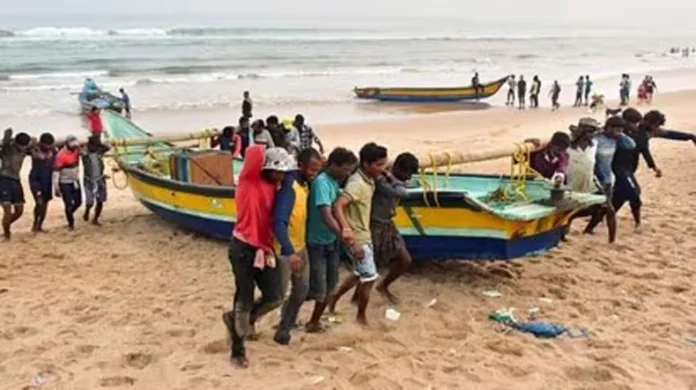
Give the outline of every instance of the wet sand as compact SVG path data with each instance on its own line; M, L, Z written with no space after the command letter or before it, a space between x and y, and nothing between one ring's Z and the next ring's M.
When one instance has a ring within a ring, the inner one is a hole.
M401 297L401 318L394 323L383 318L387 303L375 293L368 314L373 326L368 331L353 323L355 311L346 298L338 305L346 320L321 336L297 331L289 348L275 345L270 338L279 313L270 314L260 322L261 340L248 345L251 367L244 371L229 366L224 328L219 315L231 304L233 285L224 243L199 237L165 223L139 205L129 191L119 191L111 187L101 229L79 222L76 232L66 232L59 201L52 201L46 226L51 232L36 236L28 232L31 225L31 201L22 220L15 225L13 242L0 244L0 389L88 389L105 388L160 389L206 389L243 387L257 389L696 389L696 345L688 341L696 336L696 245L692 239L696 231L696 147L691 143L652 140L653 155L666 176L657 180L642 163L638 176L644 191L644 227L635 233L627 207L620 212L618 243L608 246L603 226L595 236L579 236L580 222L575 224L569 243L540 256L503 263L448 262L423 265L394 285L394 292ZM408 150L422 153L452 149L479 149L510 145L530 136L547 136L586 115L586 109L566 108L558 112L495 108L483 111L438 113L433 115L316 128L329 146L344 145L356 148L370 139L388 145L392 151ZM487 319L488 313L503 307L515 307L517 316L525 319L528 308L539 308L539 319L589 329L589 337L542 340L502 329ZM696 131L696 91L659 95L654 106L667 113L669 128ZM502 160L465 166L471 172L507 172L509 161ZM312 304L304 306L299 320L307 321ZM488 298L482 293L493 289L503 294L498 298Z

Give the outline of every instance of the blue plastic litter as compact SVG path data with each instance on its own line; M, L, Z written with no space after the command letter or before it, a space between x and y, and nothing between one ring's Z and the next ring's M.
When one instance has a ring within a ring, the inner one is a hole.
M554 338L559 336L566 332L568 329L564 326L556 324L552 324L539 322L513 322L508 325L516 329L523 332L530 333L539 338Z

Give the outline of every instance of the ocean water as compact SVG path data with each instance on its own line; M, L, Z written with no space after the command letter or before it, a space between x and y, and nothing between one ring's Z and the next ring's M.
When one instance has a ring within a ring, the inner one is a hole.
M278 112L285 116L302 109L321 122L352 120L382 116L379 110L359 110L352 93L353 86L453 86L470 84L472 73L478 71L483 82L511 74L540 75L549 87L553 79L565 84L564 93L572 94L572 84L579 75L587 74L613 88L620 73L630 73L636 78L648 73L696 68L696 52L687 58L669 53L670 47L696 47L696 35L659 30L518 26L501 27L490 23L468 24L466 28L455 25L429 24L410 26L384 24L360 25L322 23L320 28L310 24L284 26L282 22L217 25L139 20L129 24L96 27L92 23L41 20L42 24L16 23L8 28L0 25L0 113L1 125L12 125L13 118L32 118L36 121L55 116L75 116L78 111L76 96L85 77L93 77L103 89L114 92L124 86L131 96L136 114L152 111L230 109L230 123L235 121L243 90L250 90L257 105L266 113ZM671 83L670 89L696 87L693 77ZM491 101L500 105L504 92Z

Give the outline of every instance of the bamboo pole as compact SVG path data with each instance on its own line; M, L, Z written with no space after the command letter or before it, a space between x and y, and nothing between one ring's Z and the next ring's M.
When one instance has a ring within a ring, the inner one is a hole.
M517 152L527 153L540 149L531 143L523 143L518 145L489 150L465 152L466 151L438 152L419 156L419 168L428 168L441 167L493 160L510 157Z
M148 137L124 138L108 138L104 140L104 143L114 146L120 147L127 146L145 146L160 143L171 143L210 138L221 134L221 131L217 129L207 129L196 132L171 134L164 134Z

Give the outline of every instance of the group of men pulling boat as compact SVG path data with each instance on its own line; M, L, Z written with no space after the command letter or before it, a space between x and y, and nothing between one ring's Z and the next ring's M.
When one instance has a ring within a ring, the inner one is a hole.
M366 311L372 288L378 277L377 265L389 265L389 272L376 288L392 303L398 301L388 287L409 268L411 258L393 220L397 200L406 196L405 184L418 169L418 160L410 153L399 154L391 168L387 170L387 148L373 143L364 144L357 157L351 150L339 147L330 152L325 160L320 140L300 115L281 126L273 115L264 122L257 120L247 129L250 113L245 112L237 129L229 128L213 142L245 159L237 184L235 198L238 212L228 254L234 276L236 288L232 310L224 313L223 318L231 339L231 360L244 368L248 364L244 345L246 339L255 337L255 324L265 314L281 306L281 317L274 338L278 344L288 345L300 308L308 299L315 302L311 317L304 327L308 333L322 333L325 329L321 319L326 309L333 313L337 302L344 294L354 288L353 300L357 307L357 321L367 325ZM339 265L342 247L346 250L352 260L352 274L339 285ZM261 291L261 298L254 300L255 286ZM319 151L311 147L315 141L321 147Z
M616 213L625 203L629 202L636 229L641 226L641 188L635 176L641 154L647 165L659 178L663 174L656 164L649 147L649 139L654 138L696 142L696 135L677 131L663 129L666 119L664 114L656 110L649 111L644 115L634 108L629 108L613 112L603 126L593 118L582 118L577 125L569 126L570 133L558 132L554 134L548 146L530 155L530 166L542 176L560 183L564 183L571 191L585 193L597 192L607 196L607 204L597 207L592 207L575 216L592 216L584 232L592 235L597 225L606 217L609 233L609 241L614 242L616 234ZM527 141L539 144L539 140L531 139Z
M245 162L237 184L236 200L238 213L228 255L234 275L236 288L233 309L222 315L230 335L232 361L244 367L248 365L244 341L255 336L255 325L261 316L281 306L281 319L273 339L281 345L289 344L301 305L307 300L315 300L314 310L304 329L311 333L324 332L321 317L326 309L333 313L337 301L354 287L353 301L357 307L357 322L367 324L366 310L379 265L390 265L389 273L376 288L391 303L397 302L388 287L409 268L411 257L393 221L397 200L407 197L406 184L417 171L420 162L410 152L399 155L387 170L387 149L374 143L364 145L357 156L345 148L336 148L324 159L321 152L313 148L313 142L321 143L300 114L293 123L286 119L281 126L275 116L249 124L250 109L242 115L238 129L229 128L213 143L244 157ZM666 117L658 111L650 111L644 116L632 107L607 118L604 125L591 118L583 118L567 132L556 132L547 146L531 154L529 165L541 175L576 192L606 194L607 204L587 209L578 215L592 217L584 232L591 233L606 215L612 243L616 238L615 214L626 202L630 204L637 228L640 224L641 196L635 174L641 153L658 178L661 174L650 153L649 138L655 137L696 142L696 135L663 129ZM338 286L338 275L341 247L346 249L352 261L352 274ZM255 284L262 293L261 299L254 300ZM298 132L301 143L292 142ZM539 140L527 140L540 145Z
M63 199L68 229L73 230L75 226L75 212L82 206L84 190L85 209L83 220L88 221L93 206L94 214L91 220L93 225L100 225L99 221L107 195L104 155L110 148L101 142L101 132L93 132L86 145L82 147L76 137L69 135L61 146L57 144L53 135L49 133L42 134L37 141L25 133L19 133L14 136L11 128L4 131L0 152L0 204L3 210L2 226L4 239L11 240L11 225L23 216L25 200L24 191L21 181L21 171L24 160L29 155L33 161L28 179L30 190L35 202L32 232L37 233L44 232L43 224L46 217L49 203L55 196ZM80 164L82 160L82 181L80 181Z

